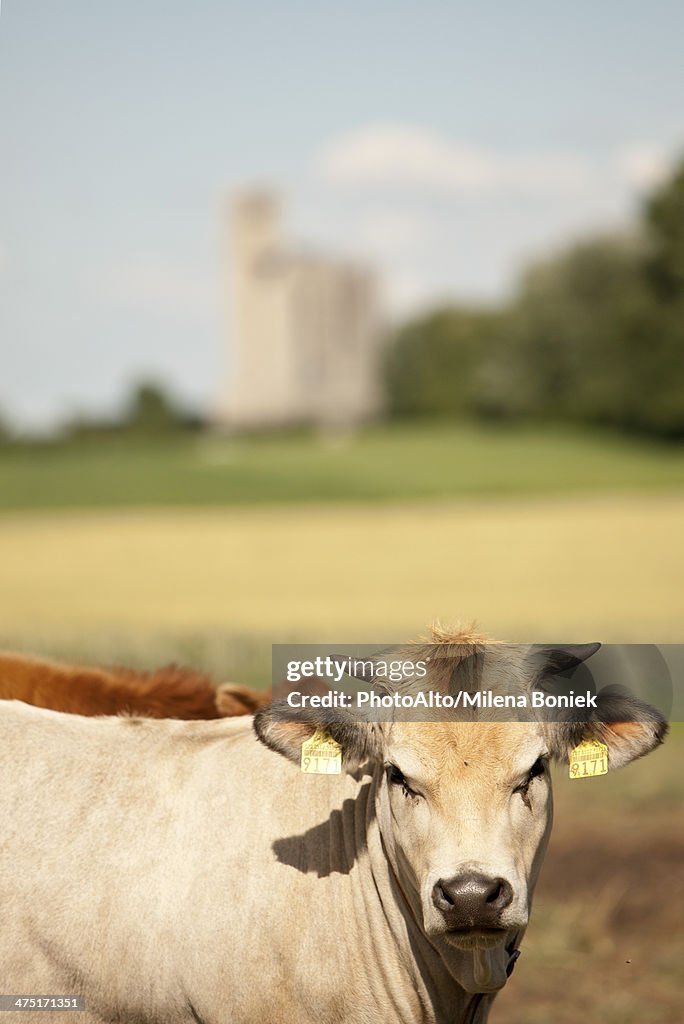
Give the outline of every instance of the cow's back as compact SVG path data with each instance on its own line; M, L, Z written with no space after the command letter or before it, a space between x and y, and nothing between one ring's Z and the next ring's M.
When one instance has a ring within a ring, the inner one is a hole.
M281 1019L278 1005L268 1010L268 999L299 1005L302 1021L312 1019L319 999L341 999L363 950L352 948L358 911L352 895L354 873L361 871L365 850L354 838L363 834L363 801L357 798L367 783L347 777L306 777L256 741L248 719L193 723L114 719L81 719L10 702L0 707L0 819L3 823L0 875L0 899L7 913L0 937L0 991L86 992L95 1020L131 1015L143 1020L190 1021L195 1013L210 1020L219 1006L232 1020ZM320 963L336 963L340 981L339 998L316 967ZM261 963L258 984L249 964Z

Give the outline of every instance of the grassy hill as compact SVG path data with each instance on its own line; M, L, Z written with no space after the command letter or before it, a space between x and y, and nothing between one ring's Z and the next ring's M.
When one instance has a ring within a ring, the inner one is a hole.
M371 501L591 493L671 492L684 489L684 449L616 437L548 429L491 429L449 425L376 428L350 437L316 437L301 435L255 439L228 439L206 436L174 441L136 442L119 439L63 444L0 447L0 510L171 506L188 507L306 502Z

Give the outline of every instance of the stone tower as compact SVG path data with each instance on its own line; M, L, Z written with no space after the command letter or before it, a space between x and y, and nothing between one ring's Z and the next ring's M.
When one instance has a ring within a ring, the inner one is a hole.
M232 205L231 262L233 325L233 379L221 414L224 426L234 429L254 429L301 424L351 426L378 415L381 403L379 372L380 323L375 279L367 270L328 257L293 251L284 243L281 208L277 195L252 191L235 198Z

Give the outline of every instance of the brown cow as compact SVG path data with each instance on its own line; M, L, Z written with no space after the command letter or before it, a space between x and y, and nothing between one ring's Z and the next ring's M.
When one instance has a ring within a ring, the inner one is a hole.
M154 718L197 719L211 719L251 714L271 697L269 693L260 693L242 686L226 683L217 687L209 675L171 664L150 673L118 667L106 668L64 664L15 653L0 654L0 699L15 699L44 708L89 716L128 713Z

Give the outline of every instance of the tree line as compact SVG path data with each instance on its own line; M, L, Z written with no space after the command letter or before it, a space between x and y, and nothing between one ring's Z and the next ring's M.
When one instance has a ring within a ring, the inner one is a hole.
M684 161L671 178L648 198L641 209L637 224L627 233L591 237L528 269L511 301L497 309L455 305L430 311L398 327L387 350L385 373L389 413L395 417L473 418L504 421L557 421L598 425L674 439L684 438Z

